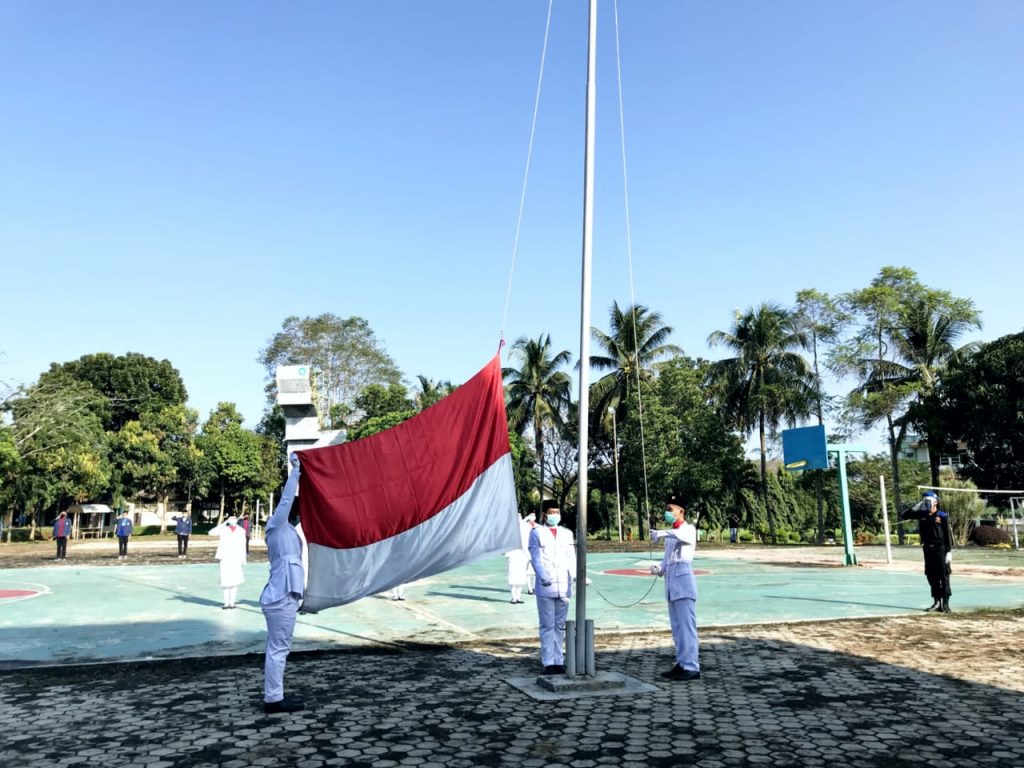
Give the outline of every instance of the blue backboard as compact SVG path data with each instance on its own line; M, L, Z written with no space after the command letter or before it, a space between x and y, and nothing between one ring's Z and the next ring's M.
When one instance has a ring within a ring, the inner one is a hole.
M791 429L782 431L784 464L788 471L798 471L814 469L825 469L829 467L826 443L825 429L823 425Z

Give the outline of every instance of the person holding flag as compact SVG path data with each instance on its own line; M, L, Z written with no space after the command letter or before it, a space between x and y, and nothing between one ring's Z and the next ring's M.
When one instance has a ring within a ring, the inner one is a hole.
M287 657L290 651L297 614L304 594L306 573L303 563L303 540L289 518L297 493L301 469L297 455L293 453L288 457L291 470L278 504L265 527L265 539L270 567L269 579L260 596L260 604L268 628L265 650L264 691L264 713L288 713L303 710L305 706L300 699L284 696L284 676Z
M529 547L531 562L536 573L536 594L543 675L565 674L564 655L565 624L576 573L576 553L572 531L559 525L561 519L558 501L550 499L542 503L544 523L533 528L530 534Z
M651 566L652 575L664 576L666 597L676 656L676 664L671 670L662 673L662 677L677 681L687 681L700 679L699 646L695 610L697 591L692 565L697 539L697 532L695 526L686 522L685 508L676 497L671 497L665 502L664 521L672 527L667 530L650 530L652 542L664 540L665 546L662 562Z

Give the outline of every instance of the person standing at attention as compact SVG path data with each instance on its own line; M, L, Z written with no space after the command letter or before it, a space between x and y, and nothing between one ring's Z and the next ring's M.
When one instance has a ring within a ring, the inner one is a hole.
M178 558L181 559L187 558L187 553L189 538L192 531L192 521L187 511L172 517L176 524L175 527L177 537L178 553Z
M676 681L687 681L700 679L699 646L695 609L697 590L692 565L697 539L696 527L686 522L685 510L678 498L670 497L665 504L664 521L671 526L668 530L650 530L653 543L664 539L665 546L662 562L651 566L651 573L665 577L665 590L671 629L675 647L676 665L661 676Z
M576 553L572 531L560 526L561 516L557 501L548 499L543 502L542 509L544 524L535 526L530 534L529 547L531 562L536 574L536 594L543 675L565 674L564 653L565 624L576 573Z
M117 519L115 526L115 535L118 540L118 560L125 560L127 556L128 541L133 531L133 523L129 516L128 511L124 510L121 517Z
M924 556L925 574L930 588L933 604L926 611L950 612L949 601L951 595L950 578L953 543L947 513L939 509L939 498L935 492L929 490L923 494L921 502L902 514L901 519L905 520L912 519L918 521L920 540Z
M245 581L244 568L247 559L245 549L245 533L234 515L230 515L225 522L210 531L209 535L220 538L215 555L220 564L219 579L224 596L223 609L235 609L238 587Z
M733 511L728 518L730 542L734 544L738 542L738 535L741 519L739 514Z
M245 533L245 548L246 556L248 556L250 551L251 527L250 517L248 512L245 512L240 520L240 524Z
M62 561L66 559L67 543L67 538L71 535L72 524L67 516L66 511L61 511L58 517L54 522L53 527L53 536L56 541L56 555L55 560Z
M264 713L287 713L303 710L305 705L300 699L284 696L284 676L287 657L290 651L296 618L305 589L305 569L303 563L303 540L288 518L297 494L300 471L299 459L293 452L289 457L291 470L278 504L265 527L265 538L270 569L269 579L259 599L267 627L267 637L265 649Z

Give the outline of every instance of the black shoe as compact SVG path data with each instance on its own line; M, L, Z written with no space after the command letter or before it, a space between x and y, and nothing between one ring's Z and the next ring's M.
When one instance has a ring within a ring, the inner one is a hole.
M265 702L263 707L265 714L280 713L287 713L304 710L305 706L302 700L286 697L276 702Z
M542 674L546 676L561 674L565 673L565 667L561 665L549 665L545 666Z
M942 608L940 600L936 599L931 606L925 609L925 612L940 611L942 610Z
M660 673L661 677L668 678L673 678L677 674L682 672L682 669L678 663L672 668L672 669L666 672Z
M686 670L681 668L672 671L668 678L674 681L688 681L700 679L701 675L699 671L691 670Z
M951 611L948 598L944 598L942 601L941 607L939 610L944 613L951 613Z

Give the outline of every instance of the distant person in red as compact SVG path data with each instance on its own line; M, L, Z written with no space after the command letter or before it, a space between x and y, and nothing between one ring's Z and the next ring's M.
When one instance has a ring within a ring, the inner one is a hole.
M67 517L66 512L63 510L53 524L53 536L56 541L56 547L57 547L55 560L62 561L66 559L67 543L67 538L71 535L72 523Z

